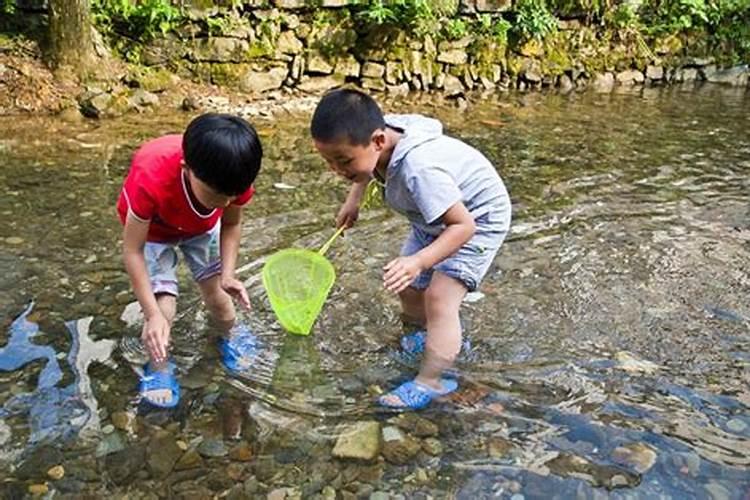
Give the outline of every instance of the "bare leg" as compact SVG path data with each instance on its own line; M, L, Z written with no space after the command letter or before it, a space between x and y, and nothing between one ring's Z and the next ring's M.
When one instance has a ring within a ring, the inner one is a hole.
M212 320L222 332L228 332L234 324L236 319L236 312L231 297L220 287L220 276L216 275L198 282L202 297L211 315Z
M461 348L461 327L459 319L459 309L462 301L467 292L466 288L460 281L436 271L433 275L431 282L424 294L424 302L426 317L427 337L424 357L415 381L438 390L442 389L441 382L442 373L452 365ZM402 403L396 395L386 395L383 400L388 405L398 406Z
M424 291L410 287L408 287L398 294L401 301L403 315L406 320L413 322L423 327L425 326L426 322L424 299Z
M425 305L427 324L427 337L424 357L416 381L437 389L441 388L440 380L443 372L451 367L461 348L461 341L462 333L459 316L459 310L463 299L467 292L465 285L458 280L436 271L425 294Z
M176 312L176 297L170 294L163 293L156 295L156 300L160 310L169 323L171 328ZM158 389L147 391L143 395L147 399L158 404L166 404L171 401L172 395L171 389ZM160 362L156 363L152 358L149 362L152 371L162 371L167 369L167 361Z

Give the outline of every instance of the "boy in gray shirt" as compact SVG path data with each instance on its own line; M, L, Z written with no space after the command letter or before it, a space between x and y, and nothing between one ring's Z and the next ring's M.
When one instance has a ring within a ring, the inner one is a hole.
M411 232L398 256L384 267L384 287L400 296L404 314L427 328L402 337L401 346L410 354L424 353L419 373L414 380L405 383L378 399L381 405L393 408L419 409L428 405L432 399L448 394L457 388L457 381L443 376L443 372L452 365L461 348L460 305L467 292L476 290L510 229L511 205L505 186L493 166L479 151L456 139L444 135L439 121L418 115L383 115L376 102L366 94L353 89L337 89L326 94L317 106L311 122L311 131L315 146L333 171L353 182L349 194L336 217L337 225L349 227L357 220L359 204L372 177L384 184L385 200L390 207L406 216L411 223Z

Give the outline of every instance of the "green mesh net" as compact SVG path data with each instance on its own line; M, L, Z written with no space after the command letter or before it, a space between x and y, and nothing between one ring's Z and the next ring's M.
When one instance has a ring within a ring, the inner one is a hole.
M280 324L289 332L302 335L308 335L321 311L336 277L334 267L323 255L333 241L341 232L342 228L317 252L304 249L284 249L270 256L263 267L262 280L272 308Z

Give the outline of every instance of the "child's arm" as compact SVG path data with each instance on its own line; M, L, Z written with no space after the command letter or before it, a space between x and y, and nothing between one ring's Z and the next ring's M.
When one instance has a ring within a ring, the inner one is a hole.
M144 246L146 242L149 226L149 222L142 221L128 214L123 228L123 260L137 299L142 309L145 320L142 337L152 359L156 362L166 361L170 334L170 326L159 307L151 286L144 256Z
M249 297L245 288L241 282L234 275L241 237L242 206L229 205L224 211L221 221L220 242L220 251L222 263L221 280L221 285L224 290L241 303L245 308L250 309L250 304Z
M341 207L336 217L336 228L343 226L347 228L351 228L358 218L360 203L366 191L369 181L361 183L353 183L346 200Z
M458 251L474 235L476 227L473 218L463 203L459 201L450 207L442 216L442 221L446 228L432 243L413 255L397 257L385 266L384 283L385 288L396 293L400 292L412 283L421 272L432 267L436 264Z

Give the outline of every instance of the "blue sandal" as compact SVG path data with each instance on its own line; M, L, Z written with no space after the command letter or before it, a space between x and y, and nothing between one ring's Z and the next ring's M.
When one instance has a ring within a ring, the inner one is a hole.
M382 406L394 409L404 409L417 410L425 408L433 399L444 396L453 392L457 389L458 385L457 381L452 379L443 378L441 380L442 390L437 390L413 380L404 383L385 395L379 397L377 401ZM385 399L389 396L394 396L398 397L402 404L392 404Z
M168 362L166 371L152 371L149 363L144 364L143 369L143 375L140 380L139 387L139 392L143 401L153 406L161 408L174 408L179 403L180 395L180 387L175 374L176 367L172 361ZM172 396L170 401L166 403L159 403L148 398L145 393L156 390L161 390L164 389L170 389Z
M223 337L219 339L219 350L222 356L222 362L229 372L240 373L245 371L253 364L257 357L259 352L259 342L257 336L252 333L246 325L242 324L238 324L229 331L228 338Z
M402 336L400 343L402 350L406 356L413 358L423 354L426 346L426 330L418 330L416 331ZM458 356L465 357L471 352L471 342L466 336L463 341L461 353Z

